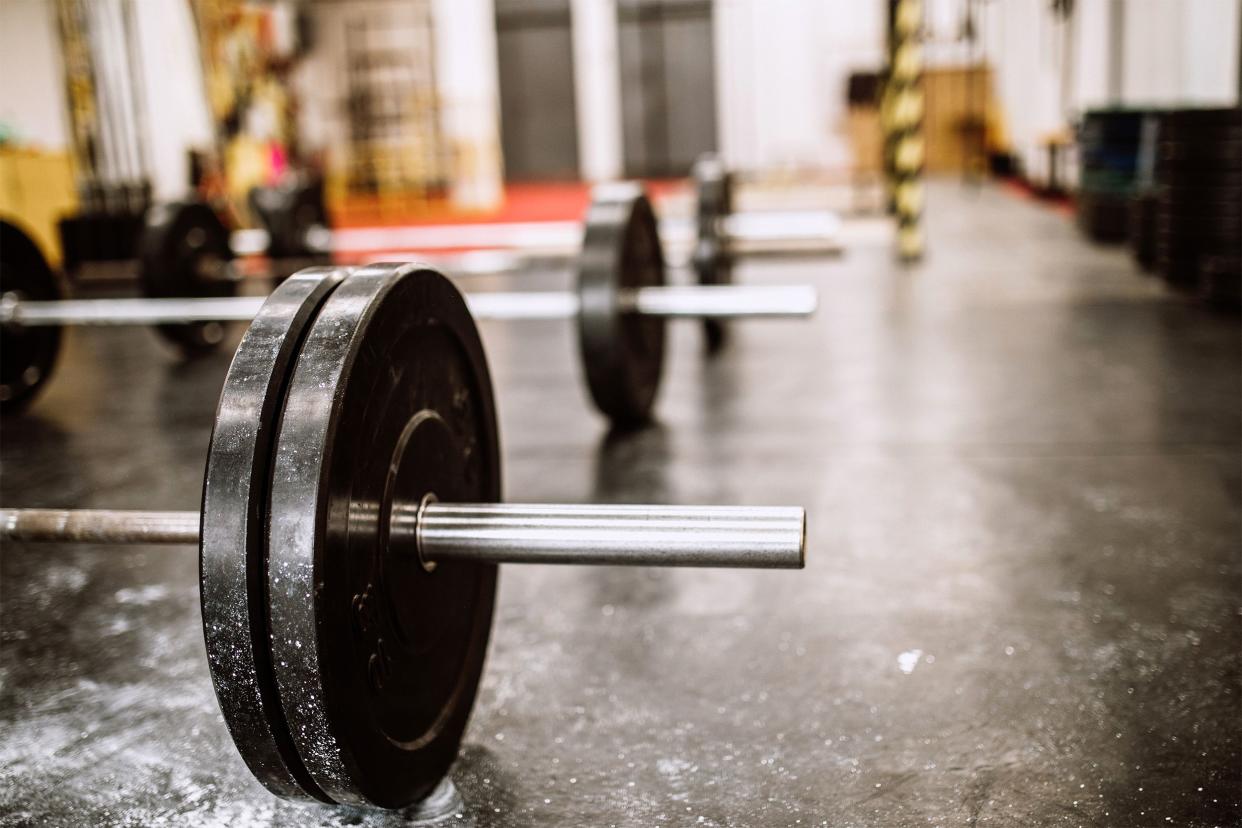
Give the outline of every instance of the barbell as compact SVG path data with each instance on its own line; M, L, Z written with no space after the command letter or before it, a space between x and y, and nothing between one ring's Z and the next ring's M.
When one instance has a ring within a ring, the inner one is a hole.
M253 189L248 202L262 227L232 231L229 237L231 249L238 255L267 255L277 259L310 259L336 254L373 254L377 251L419 251L424 254L443 249L488 248L520 258L563 259L575 256L582 242L583 228L577 221L535 221L364 228L331 228L320 179L290 179L286 184ZM664 219L658 223L661 240L671 259L694 265L704 285L720 283L716 276L702 269L718 263L701 255L704 249L727 253L729 257L835 252L840 223L835 214L826 211L794 210L736 213L733 175L715 153L705 153L691 166L690 177L695 194L695 216L692 220ZM727 267L728 257L718 262Z
M664 264L653 211L641 187L629 183L598 187L585 221L576 292L500 292L471 294L466 301L476 319L578 319L581 360L593 402L614 424L624 427L645 423L650 417L662 373L665 318L696 318L712 320L811 316L817 305L817 292L811 286L666 286ZM203 327L227 321L249 321L264 304L264 297L208 296L216 283L203 275L222 264L211 240L214 215L191 207L170 223L166 240L181 239L176 255L165 245L156 245L171 274L158 284L152 271L144 271L150 294L193 290L197 298L58 300L28 299L21 287L9 289L10 275L37 297L50 292L28 274L0 272L0 330L4 337L4 360L26 368L5 369L5 385L0 385L0 404L25 401L50 374L56 352L46 342L59 343L59 326L151 324L180 341L207 347L209 340L219 341L221 332L208 337ZM49 268L38 271L54 281ZM204 242L187 246L187 238Z
M221 394L206 461L201 512L0 510L0 540L108 543L199 543L201 607L209 668L228 729L247 766L270 791L283 797L389 808L406 807L431 793L456 757L481 677L492 620L498 563L514 562L799 568L804 565L805 513L801 508L501 504L499 443L492 389L481 341L463 297L446 277L415 264L381 264L354 269L320 268L299 272L275 289L259 309L233 357Z
M217 259L226 260L236 255L265 255L276 261L289 260L304 265L334 255L367 254L373 259L376 250L388 250L394 258L405 258L409 250L454 276L495 274L565 263L577 256L584 245L585 225L578 221L485 223L394 227L330 229L321 179L293 178L278 186L255 188L250 195L250 206L263 227L228 232L205 205L195 202L166 205L149 216L140 258L144 283L149 295L186 295L195 277L176 264L188 231L197 224ZM657 223L662 246L670 260L690 265L700 286L732 284L732 267L739 256L835 253L839 219L832 213L803 210L735 213L733 175L717 155L708 152L695 161L690 174L695 193L696 215L693 221L666 219ZM214 344L201 342L202 333L217 334L215 328L163 328L163 334L191 350ZM719 319L704 319L708 352L718 351L725 341L724 326ZM216 281L193 289L207 292L228 288ZM485 248L466 253L444 254L445 249ZM179 274L165 285L168 274Z

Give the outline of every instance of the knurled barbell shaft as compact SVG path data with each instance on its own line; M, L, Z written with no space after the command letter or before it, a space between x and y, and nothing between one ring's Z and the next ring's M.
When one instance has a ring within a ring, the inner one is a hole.
M805 511L797 507L757 507L528 504L458 504L434 502L398 510L390 530L393 535L410 534L425 561L469 560L478 562L752 568L802 568L805 554ZM199 539L199 513L93 510L0 509L0 541L112 544L196 544Z
M21 300L0 304L0 324L27 327L70 325L110 326L172 324L218 321L251 321L267 299L261 296L214 298L141 298L40 301Z
M0 305L0 324L27 327L58 325L146 325L217 321L250 321L264 304L265 296L216 298L104 299L37 301L5 299ZM773 286L674 286L646 287L618 294L618 305L621 311L653 316L708 318L794 318L811 316L817 307L817 291L811 285ZM567 291L544 292L506 292L472 293L465 297L474 318L496 320L573 318L580 312L578 295Z
M196 544L199 539L200 513L196 511L139 511L83 509L71 510L39 509L0 509L0 540L11 541L106 544Z

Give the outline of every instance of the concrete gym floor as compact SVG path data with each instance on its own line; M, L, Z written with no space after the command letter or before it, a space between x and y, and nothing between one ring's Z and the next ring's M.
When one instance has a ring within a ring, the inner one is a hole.
M1242 334L1237 318L1214 315L1136 273L1124 250L1091 248L1065 217L1001 191L942 183L929 194L929 259L914 272L894 266L887 240L855 241L840 260L752 264L738 272L742 282L814 281L823 293L816 320L738 325L731 350L711 363L701 358L697 325L677 325L656 428L611 440L584 401L569 324L489 324L483 331L497 386L509 500L804 504L809 512L808 568L800 573L505 567L484 683L453 777L466 804L449 825L1028 826L1236 825L1242 817L1242 576ZM7 546L0 560L0 825L399 825L400 817L279 802L252 780L223 729L206 668L197 607L196 558L192 549ZM8 505L196 509L204 451L228 354L181 365L146 330L74 330L51 388L26 416L3 423L1 502Z

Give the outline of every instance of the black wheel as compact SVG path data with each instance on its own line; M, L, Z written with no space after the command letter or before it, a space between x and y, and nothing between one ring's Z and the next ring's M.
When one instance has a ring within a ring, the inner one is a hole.
M710 153L700 157L693 166L692 175L695 185L697 204L697 240L692 262L700 285L731 285L733 260L723 233L724 220L733 212L733 178L721 159ZM719 319L705 319L704 324L707 352L718 353L727 341L726 328Z
M7 415L24 409L35 397L51 375L60 347L61 331L58 326L23 328L5 325L0 331L0 411ZM62 292L58 278L33 240L19 228L8 222L0 221L0 294L18 299L41 301L62 299Z
M213 298L234 296L237 292L238 281L231 265L233 257L230 246L228 229L208 205L198 202L179 202L151 207L139 243L139 276L144 295L151 298ZM219 322L157 326L158 333L180 348L187 357L195 357L215 350L225 337L225 326Z
M308 233L317 228L326 228L329 224L324 195L324 184L321 177L294 179L273 187L256 187L249 193L249 206L269 235L268 256L274 260L293 259L305 261L324 258L322 252L313 248L308 242Z
M579 341L583 367L592 401L614 426L626 429L648 424L661 379L665 339L665 324L662 318L629 313L625 305L627 293L638 288L665 284L664 263L655 216L642 187L630 183L598 186L588 213L578 271L579 319Z

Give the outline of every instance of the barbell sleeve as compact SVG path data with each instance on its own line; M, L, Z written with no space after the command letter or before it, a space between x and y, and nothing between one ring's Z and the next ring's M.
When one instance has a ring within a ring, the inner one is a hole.
M802 318L812 316L818 307L818 292L814 287L807 285L736 286L722 285L718 286L670 286L641 288L619 297L621 309L643 315L676 318Z
M758 507L529 504L460 504L432 502L397 510L390 536L410 538L425 562L460 560L488 563L522 563L749 568L803 568L805 559L805 511L798 507ZM0 541L112 544L195 544L199 541L200 513L91 510L4 509L0 511Z
M424 559L434 561L458 559L482 562L752 568L800 568L804 565L805 511L797 507L729 507L695 506L472 504L433 503L424 507L418 523L418 546Z

